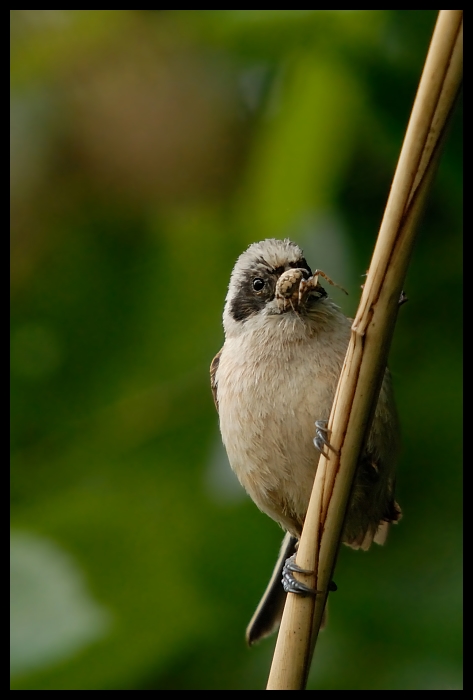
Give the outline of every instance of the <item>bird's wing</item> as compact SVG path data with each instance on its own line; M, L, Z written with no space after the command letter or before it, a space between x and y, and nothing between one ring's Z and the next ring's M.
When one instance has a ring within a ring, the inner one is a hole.
M217 387L216 374L219 364L220 358L222 351L223 347L213 359L210 368L210 376L211 388L214 401L217 411L218 411Z

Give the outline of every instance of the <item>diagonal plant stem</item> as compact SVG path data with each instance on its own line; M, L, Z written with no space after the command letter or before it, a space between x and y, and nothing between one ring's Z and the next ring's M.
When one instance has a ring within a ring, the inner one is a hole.
M339 452L339 456L332 453L329 462L321 455L297 556L297 563L300 567L317 572L311 575L298 575L303 582L322 592L314 598L288 595L273 658L267 689L304 689L336 560L344 517L356 467L380 389L396 319L399 300L415 238L416 223L435 170L448 120L461 82L463 17L462 10L440 10L409 122L358 310L352 328L351 337L330 417L331 443Z

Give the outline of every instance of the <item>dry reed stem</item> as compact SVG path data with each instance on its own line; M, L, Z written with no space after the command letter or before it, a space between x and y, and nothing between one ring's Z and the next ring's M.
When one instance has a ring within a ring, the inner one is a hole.
M462 72L462 10L441 10L439 14L424 67L360 303L352 328L351 337L329 421L332 445L341 452L339 457L331 453L330 462L321 455L297 556L297 565L318 572L310 576L297 575L302 581L322 592L314 598L288 595L273 658L267 689L304 689L336 559L344 516L356 466L379 392L396 319L399 300L415 238L415 225L432 178L446 126L460 85Z

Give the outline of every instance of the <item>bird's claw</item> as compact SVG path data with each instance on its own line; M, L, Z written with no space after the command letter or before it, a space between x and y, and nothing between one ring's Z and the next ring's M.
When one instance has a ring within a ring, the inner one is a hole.
M312 574L315 572L299 567L295 562L296 554L294 554L287 559L284 565L282 573L282 584L285 592L298 594L303 596L312 595L316 595L320 591L315 590L299 581L293 576L293 572L307 574Z
M329 450L332 450L336 454L340 453L330 444L328 438L330 432L327 427L328 423L328 420L316 420L315 423L316 431L316 435L313 442L318 451L325 456L326 459L330 459L329 454L324 449L325 445Z
M398 306L402 306L404 304L408 301L408 298L403 290L402 289L398 302Z
M299 581L293 576L293 572L307 574L313 574L313 571L301 568L295 562L296 554L294 554L287 559L283 567L282 574L282 583L285 593L293 593L304 596L311 595L316 595L322 592L318 590L314 589ZM328 591L332 592L337 590L337 586L333 580L328 584Z

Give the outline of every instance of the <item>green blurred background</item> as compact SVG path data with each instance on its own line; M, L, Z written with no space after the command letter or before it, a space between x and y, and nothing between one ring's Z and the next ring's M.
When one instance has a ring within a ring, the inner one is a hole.
M290 237L303 246L310 264L323 269L350 292L349 298L329 290L349 315L356 309L437 11L243 10L185 11L28 10L11 12L11 205L12 623L12 688L21 689L264 689L275 638L247 650L243 632L270 574L283 533L247 499L226 463L209 386L208 367L223 341L221 315L229 277L235 259L249 243L269 236ZM410 302L401 309L390 359L403 431L403 454L399 465L398 496L405 515L385 546L360 554L343 547L335 576L340 590L331 598L329 625L320 638L308 686L314 689L461 689L461 294L462 124L458 104L405 286Z

